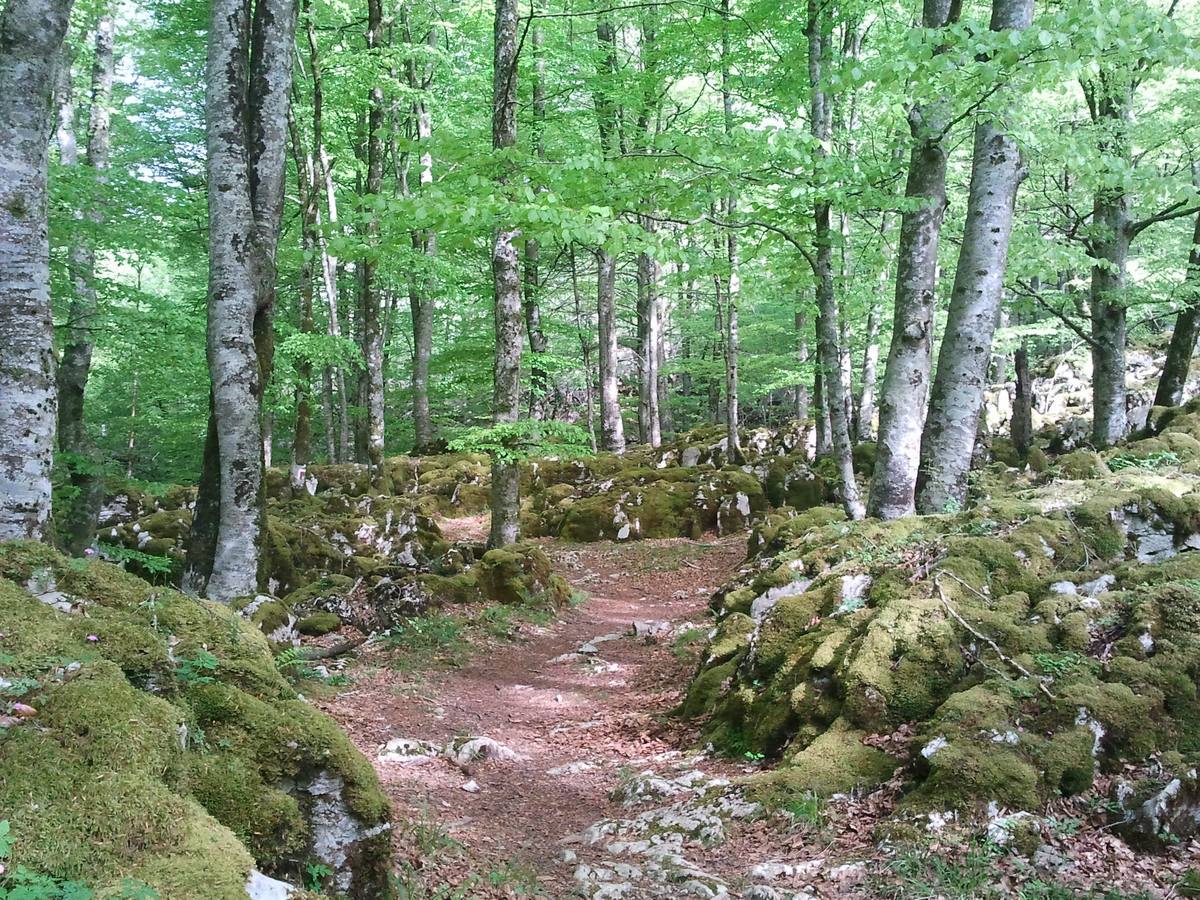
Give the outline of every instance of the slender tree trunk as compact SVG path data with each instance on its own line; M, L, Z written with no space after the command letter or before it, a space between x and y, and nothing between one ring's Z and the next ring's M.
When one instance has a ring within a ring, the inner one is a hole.
M66 460L72 492L68 510L58 515L58 539L64 550L73 555L80 555L94 542L96 521L103 498L101 462L87 435L84 420L84 400L94 345L93 333L97 308L95 254L87 229L73 238L68 256L72 287L64 347L57 374L59 406L58 445ZM86 162L98 185L104 184L109 158L110 134L110 104L113 76L113 19L103 11L96 23ZM62 84L58 133L61 164L69 167L77 164L71 65L65 58L60 66L59 79ZM102 208L98 205L76 212L76 218L97 227L103 222Z
M494 425L514 424L519 418L522 325L520 287L521 272L517 244L521 237L520 228L514 225L502 225L494 231L492 245L492 267L494 286L495 359L493 405ZM492 131L494 149L505 151L517 143L517 0L495 0ZM493 458L492 467L490 545L497 548L519 540L520 470L517 462Z
M829 416L829 431L836 468L841 479L842 504L849 519L858 520L865 514L854 473L849 419L850 409L846 386L843 380L839 339L839 312L833 277L831 204L822 198L814 205L814 217L816 249L813 268L816 281L818 364L822 373L823 400ZM832 104L825 88L826 71L829 64L830 35L827 15L820 9L820 0L808 0L809 73L811 92L810 123L821 157L827 155L832 135Z
M361 334L364 363L362 381L366 459L373 486L380 491L388 491L384 456L385 438L384 409L384 346L382 300L377 283L378 265L373 253L369 252L359 262L361 298ZM366 152L367 160L365 191L370 198L376 198L382 191L383 157L384 96L382 86L376 82L370 89L367 122ZM369 53L383 49L384 26L381 0L368 0L368 20L367 47ZM368 216L366 227L368 243L375 247L379 240L379 223L377 215L373 213ZM373 62L377 70L381 69L382 61L378 58Z
M944 336L939 350L938 365L922 439L917 508L922 513L939 513L949 506L961 508L967 499L967 479L975 444L991 358L991 349L1003 288L1017 192L1026 171L1016 144L995 121L980 121L975 128L974 155L964 231ZM1031 25L1034 0L993 0L991 31L1019 32Z
M878 339L880 327L881 310L878 301L873 300L869 306L862 370L862 382L857 411L857 436L859 441L865 442L874 440L875 392L878 375L879 346Z
M908 115L913 139L905 196L913 205L902 214L899 244L892 335L879 404L879 433L869 501L869 514L890 520L914 513L915 491L920 455L920 440L930 383L938 245L946 203L945 188L947 156L942 137L948 112L941 101L926 107L915 106ZM943 29L958 18L958 0L927 0L921 26L926 29Z
M1154 400L1155 406L1176 406L1183 402L1183 391L1189 375L1191 360L1200 331L1200 214L1197 214L1184 287L1183 305L1178 314ZM1200 185L1200 164L1194 169Z
M658 330L655 349L656 363L656 382L660 438L667 439L674 434L674 419L671 405L670 390L670 382L667 372L667 337L670 318L667 296L661 293L658 298L657 320Z
M409 296L413 336L413 363L411 383L413 402L414 453L421 455L433 451L434 437L430 408L429 385L435 305L433 278L416 273L409 280ZM409 87L420 94L413 104L413 119L421 151L419 159L419 184L422 191L427 191L433 182L432 154L430 147L432 136L432 116L426 97L432 77L431 67L419 67L414 53L408 64ZM431 229L419 229L412 232L413 249L430 261L437 256L437 233ZM431 24L425 36L425 45L430 48L436 47L437 31ZM402 14L407 15L407 6ZM413 41L410 33L407 40Z
M298 284L300 327L301 334L312 334L315 330L313 305L314 291L314 261L316 256L317 196L313 158L305 149L298 125L289 113L289 122L301 209L301 247L302 257ZM298 491L303 488L312 454L311 443L311 403L313 371L311 362L305 357L297 362L296 412L289 478L292 489Z
M533 418L543 418L548 400L549 378L542 361L548 349L548 341L542 325L541 308L540 242L531 236L526 239L524 257L524 276L525 292L523 300L525 323L531 352L530 365L530 413ZM532 94L534 115L533 140L536 155L540 160L545 158L543 134L546 105L544 80L545 62L543 55L544 36L539 18L532 26L531 45L534 58L533 64ZM531 15L536 13L536 4L531 3Z
M660 267L658 261L649 254L642 252L638 258L638 299L637 303L638 325L639 393L639 427L641 442L657 448L661 443L661 424L659 406L659 377L660 327L658 319L660 309L658 286ZM653 229L644 225L648 231Z
M726 233L726 259L728 266L724 345L725 353L726 402L725 417L728 460L734 464L744 463L739 434L739 360L740 346L738 307L740 285L738 236L735 228L729 227ZM727 141L732 143L734 124L731 84L730 11L730 0L721 0L722 28L721 69L721 85L724 133ZM725 219L731 223L735 222L737 211L737 197L732 192L725 197Z
M797 310L794 317L794 325L797 337L797 361L801 370L807 365L809 358L809 350L807 317L803 311ZM796 418L801 421L807 420L810 414L810 399L808 385L801 376L794 388Z
M1011 424L1012 440L1017 451L1022 458L1026 457L1030 449L1032 436L1032 382L1029 369L1027 348L1023 342L1014 355L1016 382L1015 396Z
M817 355L814 368L813 391L813 402L816 411L815 424L815 452L817 456L828 455L832 450L832 430L830 414L824 384L824 376L819 347L820 317L816 319Z
M618 347L616 317L615 282L616 277L615 258L602 248L598 255L597 298L599 345L599 361L601 436L600 445L602 449L616 453L623 453L626 447L618 388L617 365L617 351Z
M579 287L574 244L570 248L571 283L575 312L575 321L577 333L579 338L584 378L586 423L592 452L597 450L594 409L594 397L592 367L590 356L590 328L585 327L583 319L581 297Z
M256 591L265 514L262 397L271 364L270 319L274 296L275 256L281 220L295 14L292 0L258 0L251 18L248 6L239 0L212 0L208 46L207 143L209 222L208 360L212 381L212 407L186 583L223 602Z
M59 57L72 5L68 0L8 0L0 14L0 298L0 458L0 540L45 537L51 510L51 475L57 415L47 224L47 177L50 104L54 82L54 61Z

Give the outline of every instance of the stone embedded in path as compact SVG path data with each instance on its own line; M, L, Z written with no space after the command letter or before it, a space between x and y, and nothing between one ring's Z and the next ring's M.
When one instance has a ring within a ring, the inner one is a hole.
M381 762L395 763L405 765L415 765L428 763L434 761L441 753L442 748L429 742L407 738L399 737L391 739L377 751L377 759Z

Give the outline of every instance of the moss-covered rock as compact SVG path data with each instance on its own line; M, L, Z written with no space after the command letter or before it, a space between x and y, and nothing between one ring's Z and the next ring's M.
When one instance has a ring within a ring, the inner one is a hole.
M15 695L37 714L0 730L0 808L12 827L12 862L58 878L82 880L102 890L137 877L166 897L225 898L240 895L251 865L300 882L299 860L322 858L335 869L342 888L357 897L378 896L387 880L389 807L370 765L329 719L298 699L276 669L267 641L232 610L151 585L105 562L70 560L39 544L0 544L0 712ZM338 839L332 839L328 810L339 810Z
M542 549L533 543L519 543L502 548L495 548L484 554L475 569L476 580L483 597L490 602L505 604L542 604L554 609L566 603L572 593L566 581L552 571L550 561Z

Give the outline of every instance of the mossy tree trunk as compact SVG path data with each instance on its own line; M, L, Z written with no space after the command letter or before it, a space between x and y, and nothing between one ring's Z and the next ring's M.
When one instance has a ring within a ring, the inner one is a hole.
M47 223L48 129L54 65L66 34L72 2L63 0L8 0L0 14L0 297L0 451L0 540L45 537L51 510L51 478L57 414Z
M521 237L521 228L505 223L494 230L491 253L494 292L495 360L494 370L493 421L495 425L514 423L519 417L522 324L520 288L521 271L517 243ZM492 136L494 149L501 151L514 147L517 141L517 0L496 0L494 33L493 94ZM494 458L492 464L490 546L498 547L513 543L519 538L520 470L517 462ZM509 180L506 172L501 178L503 184Z
M921 513L936 513L966 505L967 483L991 361L991 350L1001 302L1017 192L1027 172L1015 140L1003 131L1000 122L988 119L975 125L973 160L965 224L946 325L922 437L916 506ZM993 0L990 29L995 32L1019 32L1029 27L1033 14L1033 0Z
M924 420L931 368L938 248L946 201L945 189L947 154L943 141L947 112L944 103L938 102L924 106L913 106L908 117L913 142L904 198L912 204L901 216L892 334L879 401L879 432L868 507L869 515L891 520L914 513L915 489L919 462L920 436ZM931 0L924 4L922 29L943 29L958 19L961 0Z

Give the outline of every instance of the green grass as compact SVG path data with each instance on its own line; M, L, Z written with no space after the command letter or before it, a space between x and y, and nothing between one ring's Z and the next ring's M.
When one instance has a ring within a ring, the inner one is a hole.
M691 655L693 645L705 641L709 629L702 627L695 627L687 629L681 633L672 641L671 651L677 658L686 658Z

